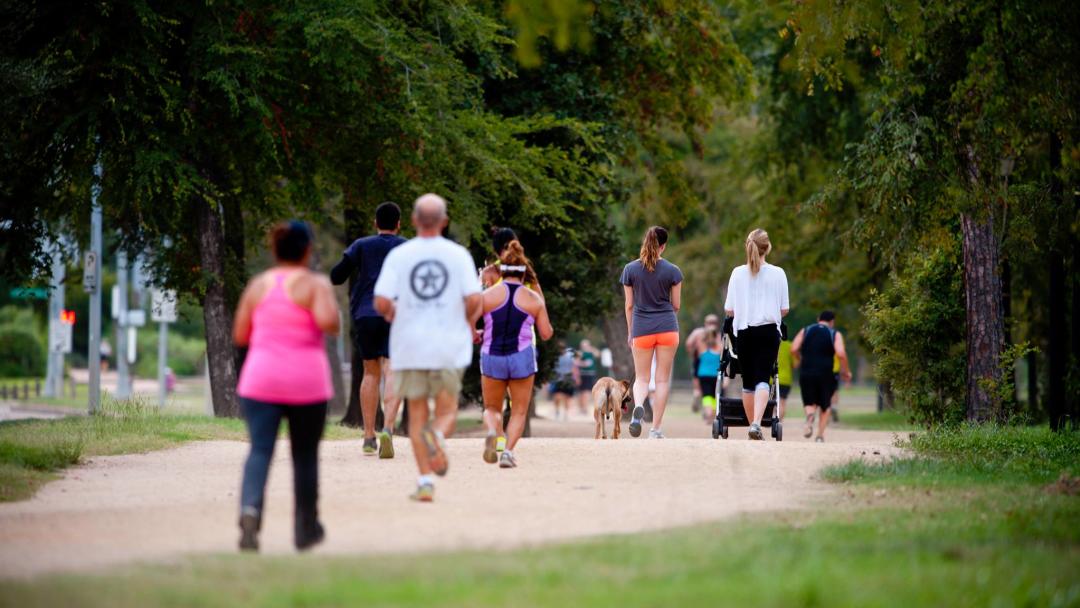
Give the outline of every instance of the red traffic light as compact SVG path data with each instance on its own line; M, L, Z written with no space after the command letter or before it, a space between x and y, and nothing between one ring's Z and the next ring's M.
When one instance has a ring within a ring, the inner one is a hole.
M74 310L62 310L60 314L60 321L65 324L72 325L76 324L76 315Z

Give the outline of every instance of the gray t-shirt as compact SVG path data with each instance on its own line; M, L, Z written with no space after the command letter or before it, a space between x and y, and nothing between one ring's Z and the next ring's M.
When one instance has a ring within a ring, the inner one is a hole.
M682 282L683 276L680 268L660 258L653 272L649 272L639 260L634 260L625 266L620 279L621 284L633 287L632 338L660 333L678 331L678 322L670 297L672 286Z

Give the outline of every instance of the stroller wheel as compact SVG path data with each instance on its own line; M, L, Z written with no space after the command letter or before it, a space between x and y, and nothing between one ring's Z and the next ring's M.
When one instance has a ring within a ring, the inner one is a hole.
M722 430L721 435L724 439L728 439L729 435L729 427L724 426L726 427L722 427Z
M720 420L714 419L712 423L712 435L713 439L717 439L721 436L722 432L722 424Z
M776 441L782 441L783 429L782 424L778 420L773 427L773 435Z

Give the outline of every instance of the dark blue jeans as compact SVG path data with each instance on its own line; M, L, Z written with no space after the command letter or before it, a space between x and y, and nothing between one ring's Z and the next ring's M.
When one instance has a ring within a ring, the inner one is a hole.
M318 446L323 434L327 412L326 401L308 405L282 405L241 398L241 406L247 425L251 442L251 450L244 467L240 508L253 507L260 515L263 511L264 494L281 418L288 419L291 452L293 461L295 504L297 514L307 511L314 512L318 496Z

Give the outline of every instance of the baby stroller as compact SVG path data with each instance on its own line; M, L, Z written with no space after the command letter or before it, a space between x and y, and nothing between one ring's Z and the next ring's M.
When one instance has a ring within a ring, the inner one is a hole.
M727 439L729 435L729 428L733 426L747 427L751 424L746 415L741 398L722 397L724 377L731 378L740 373L739 363L733 325L733 317L726 317L724 324L722 338L722 350L721 361L716 388L716 412L712 427L712 437L716 439L721 437ZM771 436L777 441L782 441L783 428L777 412L778 382L778 365L774 360L770 381L769 398L762 421L762 427L771 427ZM782 339L786 339L787 329L785 324L781 324Z

